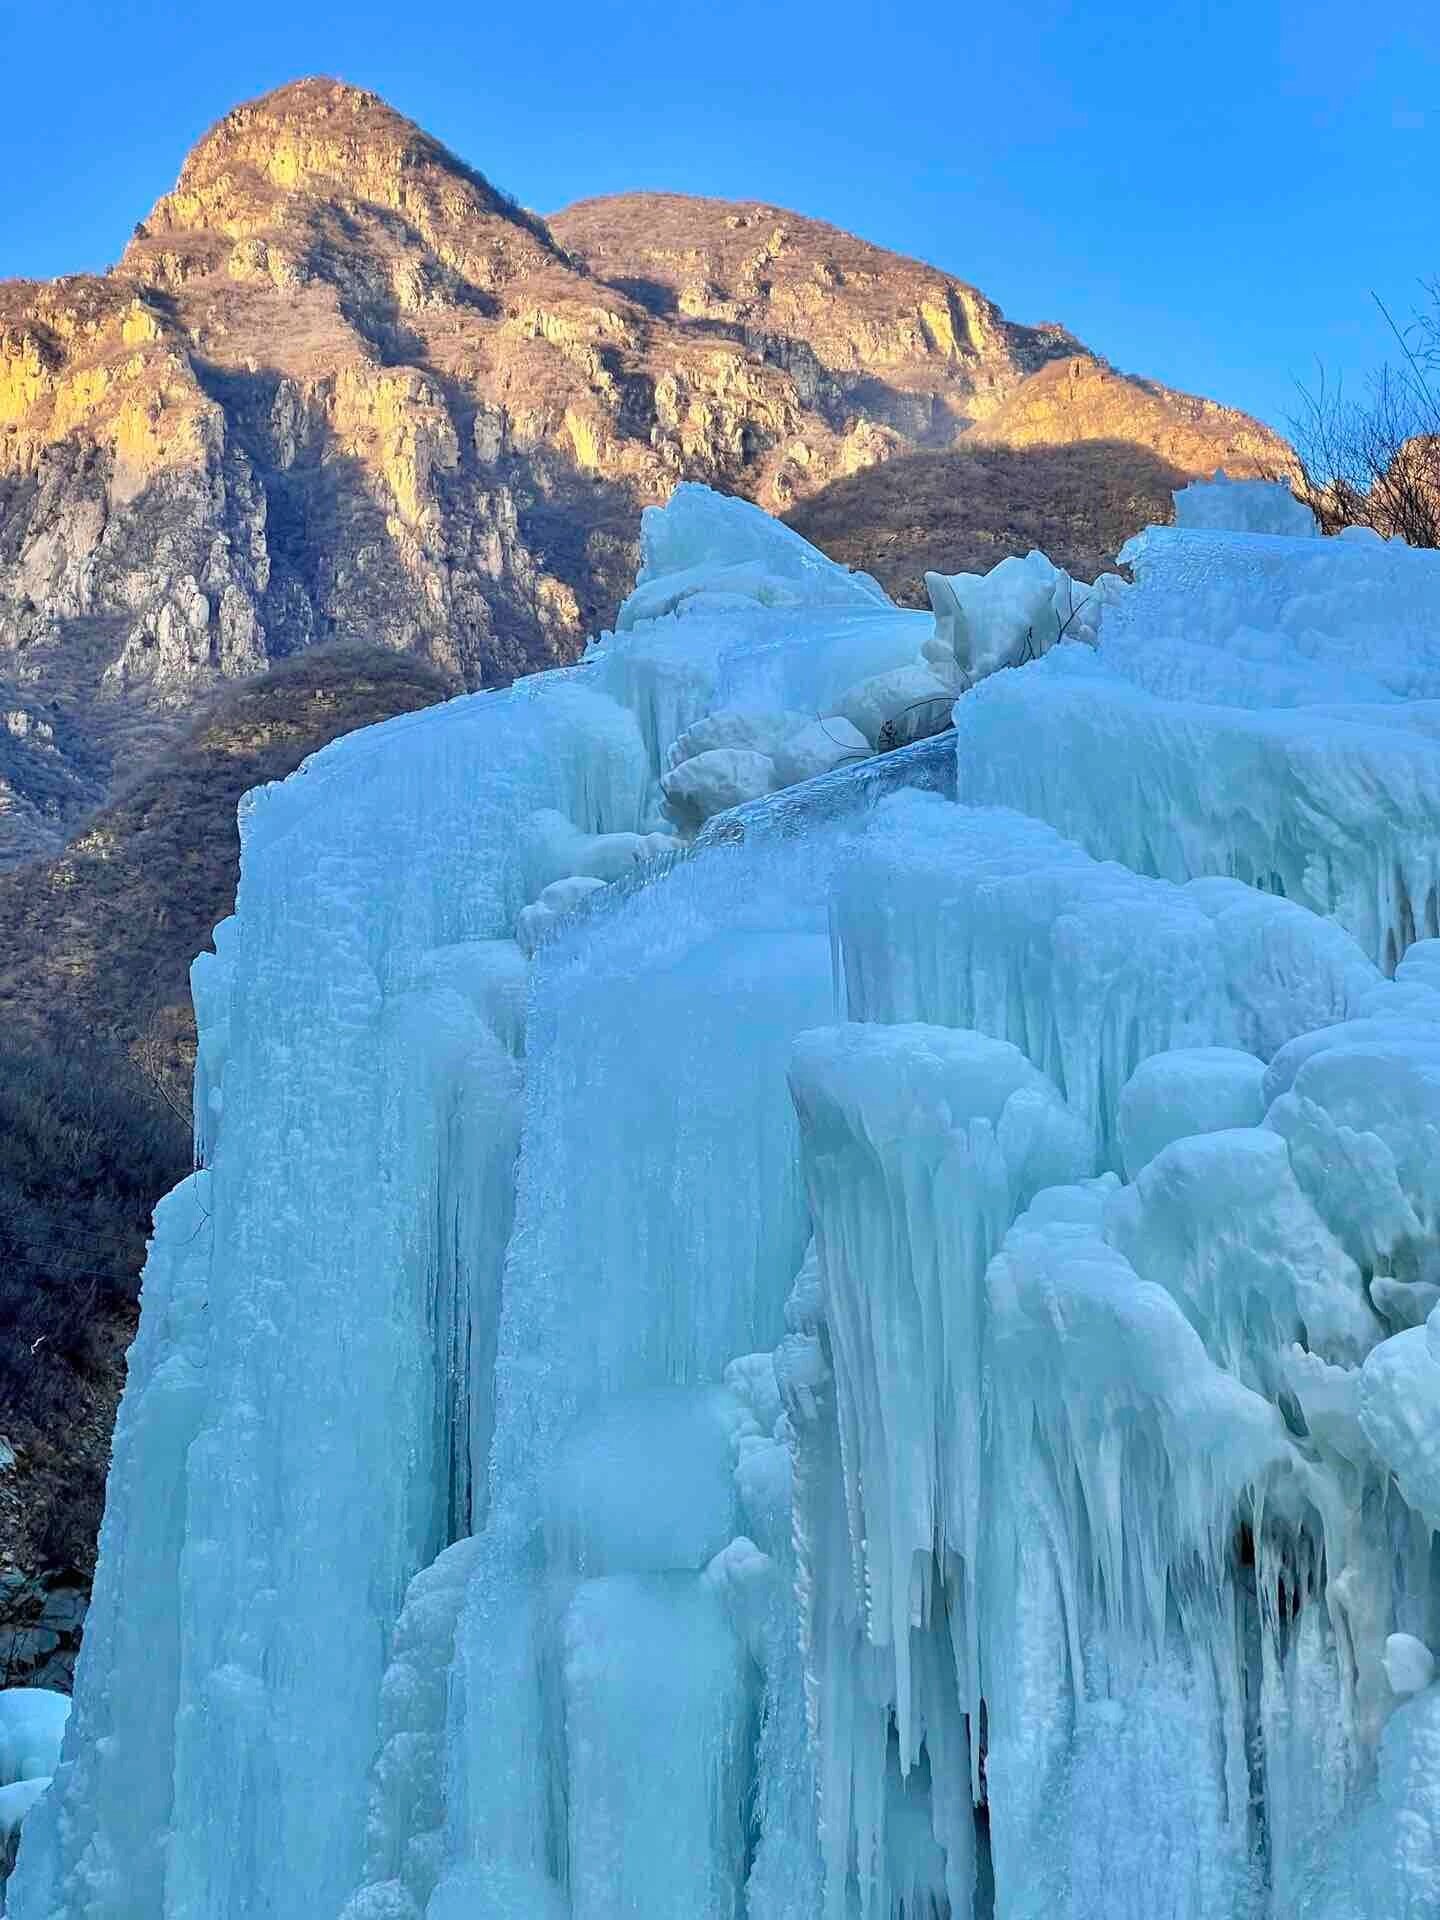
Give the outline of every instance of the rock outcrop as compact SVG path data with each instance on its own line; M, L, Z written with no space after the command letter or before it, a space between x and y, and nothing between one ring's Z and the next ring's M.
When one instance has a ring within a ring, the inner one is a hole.
M775 207L642 194L586 202L542 222L369 92L312 78L237 108L203 138L108 275L0 284L0 865L56 848L114 780L142 762L200 692L323 641L355 638L420 655L472 688L574 656L584 634L606 624L633 571L636 513L683 477L705 480L784 513L911 457L946 458L975 442L1015 448L1134 436L1167 471L1248 470L1284 459L1278 441L1241 415L1111 372L1060 326L1018 327L972 286ZM861 538L854 560L909 585L913 559Z

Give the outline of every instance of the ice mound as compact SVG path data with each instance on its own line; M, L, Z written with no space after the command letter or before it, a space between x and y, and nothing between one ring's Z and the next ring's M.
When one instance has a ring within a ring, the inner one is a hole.
M4 1909L4 1888L24 1821L50 1787L60 1757L63 1735L72 1706L68 1696L40 1688L0 1688L0 1910Z
M1137 1268L1163 1285L1204 1339L1208 1351L1233 1376L1278 1402L1284 1391L1283 1357L1294 1344L1336 1365L1357 1366L1384 1331L1365 1294L1360 1270L1320 1219L1294 1175L1284 1139L1272 1130L1232 1127L1172 1142L1143 1167L1134 1183L1112 1196L1105 1214L1106 1236Z
M1123 1170L1127 1179L1136 1180L1145 1166L1175 1140L1232 1127L1257 1127L1264 1116L1263 1084L1266 1064L1254 1055L1236 1048L1197 1047L1166 1050L1147 1056L1128 1079L1120 1097L1117 1120Z
M554 881L543 888L537 900L521 910L516 922L516 940L522 952L530 958L562 922L605 886L603 879L585 875L573 875Z
M804 712L769 711L736 706L718 708L690 727L670 746L666 756L667 771L690 759L711 751L726 749L758 753L774 757L788 739L805 728L810 720Z
M60 1757L61 1742L72 1705L68 1696L41 1688L10 1688L0 1690L0 1786L8 1786L53 1774Z
M626 832L586 835L556 809L537 809L523 827L529 866L528 884L538 898L550 884L573 877L593 878L607 883L632 874L635 868L677 850L680 843L673 835Z
M523 1055L528 974L523 953L512 938L449 943L398 958L391 975L391 991L450 990L467 1002L484 1026L513 1056Z
M680 825L693 831L718 812L724 812L770 792L778 784L774 760L769 755L749 750L717 748L687 758L665 775L663 786L667 805Z
M1319 530L1313 513L1281 482L1231 479L1219 470L1211 482L1194 482L1174 492L1175 524L1184 529L1295 537L1316 536Z
M641 563L635 590L621 606L618 623L622 630L673 613L686 600L697 595L734 596L774 607L831 606L888 607L888 596L870 576L838 567L801 537L743 499L718 496L703 486L682 482L664 508L645 508L641 523Z
M1395 982L1440 990L1440 939L1420 939L1407 948L1395 972Z
M1378 1345L1367 1357L1360 1376L1359 1421L1377 1455L1391 1473L1407 1505L1423 1516L1432 1530L1440 1532L1440 1311L1436 1309L1425 1327L1406 1329Z
M1364 1019L1331 1027L1297 1040L1275 1057L1265 1084L1271 1100L1268 1123L1285 1134L1298 1175L1337 1234L1364 1267L1421 1285L1437 1280L1436 1243L1440 1228L1440 1025Z
M1208 488L1128 549L1136 583L1099 582L1071 621L1068 581L1038 555L936 587L934 613L908 613L749 506L685 487L646 520L638 591L579 666L353 735L246 802L237 910L195 966L197 1169L157 1210L65 1756L27 1745L36 1780L0 1785L0 1823L25 1817L11 1920L618 1920L633 1913L745 1920L1275 1920L1427 1915L1436 1907L1440 1300L1439 565L1393 545L1201 526L1196 515L1275 523L1274 495Z
M1392 1692L1399 1696L1406 1696L1425 1690L1435 1678L1435 1659L1429 1649L1413 1635L1398 1633L1387 1637L1384 1660L1386 1673Z
M925 658L957 691L994 672L1048 652L1061 638L1094 643L1102 607L1124 583L1118 575L1107 576L1092 587L1074 580L1037 551L1004 559L985 575L925 573L925 583L935 617L935 638L924 647Z
M839 767L868 757L872 750L870 740L852 723L840 715L809 722L783 741L774 756L777 784L787 786L818 777Z
M842 692L831 711L849 724L874 747L905 745L947 727L955 687L924 665L914 665L873 676Z

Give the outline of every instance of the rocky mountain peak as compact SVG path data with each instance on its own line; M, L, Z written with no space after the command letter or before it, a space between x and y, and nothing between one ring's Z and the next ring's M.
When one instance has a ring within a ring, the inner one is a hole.
M300 284L314 272L324 273L327 252L417 253L430 256L461 285L468 281L483 293L557 250L542 221L522 209L487 179L373 93L323 76L296 81L231 110L190 151L176 185L137 227L118 272L173 286L219 268L242 280L263 272L278 284Z

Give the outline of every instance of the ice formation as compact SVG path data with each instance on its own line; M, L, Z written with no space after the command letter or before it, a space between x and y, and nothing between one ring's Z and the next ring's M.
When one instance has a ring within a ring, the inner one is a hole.
M1235 481L1219 470L1210 482L1195 482L1175 493L1175 523L1182 528L1296 537L1314 536L1319 532L1313 512L1293 496L1283 482L1257 480Z
M0 1909L4 1903L4 1887L24 1820L51 1785L71 1704L68 1696L42 1688L10 1688L0 1690Z
M908 613L745 504L687 486L646 516L638 587L578 667L352 735L246 803L238 910L195 966L197 1170L158 1209L72 1716L53 1786L26 1815L11 1920L1157 1920L1417 1920L1440 1909L1440 741L1440 557L1313 534L1275 492L1216 483L1128 548L1136 582L1071 583L1041 556L932 582L932 613Z
M12 1688L0 1690L0 1788L53 1774L59 1756L64 1727L70 1711L69 1697L51 1690L36 1688Z
M1089 586L1074 581L1038 550L1004 559L986 575L925 573L925 581L935 618L935 632L921 650L936 672L957 691L996 671L1042 655L1063 639L1094 642L1104 604L1123 583L1120 575L1108 575Z

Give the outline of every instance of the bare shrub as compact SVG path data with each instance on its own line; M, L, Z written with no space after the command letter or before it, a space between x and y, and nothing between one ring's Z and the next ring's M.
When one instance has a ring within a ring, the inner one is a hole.
M1385 537L1398 536L1414 547L1440 548L1440 280L1426 286L1426 304L1405 327L1398 326L1378 298L1376 302L1396 341L1398 358L1379 367L1366 381L1362 397L1356 398L1321 367L1312 386L1301 386L1298 412L1289 422L1300 477L1285 476L1329 534L1351 525L1368 526Z

